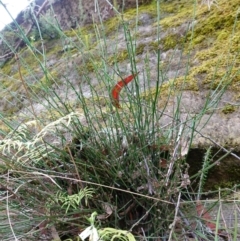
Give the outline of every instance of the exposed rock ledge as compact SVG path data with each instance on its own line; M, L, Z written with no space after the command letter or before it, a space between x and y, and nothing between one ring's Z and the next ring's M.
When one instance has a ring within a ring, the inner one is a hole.
M221 146L227 148L240 152L240 111L237 104L233 105L230 103L233 103L234 91L226 91L223 94L219 103L214 103L214 99L209 98L209 91L192 91L188 90L182 92L182 96L180 102L180 119L184 124L186 120L186 126L191 127L193 126L193 121L197 132L193 140L192 147L197 148L203 149L212 146L218 148ZM174 116L173 110L177 108L177 103L180 101L175 97L171 97L167 106L164 112L170 116ZM202 116L201 112L206 104L207 97L209 99L209 103L213 102L212 106L208 107L208 110ZM162 125L166 125L171 119L170 117L166 117L164 114L161 120Z

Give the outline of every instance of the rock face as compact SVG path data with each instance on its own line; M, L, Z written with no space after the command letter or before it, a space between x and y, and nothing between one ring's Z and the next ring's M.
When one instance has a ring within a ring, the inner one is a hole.
M108 4L105 0L98 1L96 5L95 6L94 1L70 0L72 1L64 0L58 0L60 1L55 1L52 5L53 11L54 9L55 16L61 27L64 30L71 28L76 28L77 26L81 26L92 23L97 21L98 23L99 19L98 12L100 13L103 20L105 20L113 16L114 12L112 6ZM45 13L50 8L50 4L48 4L44 10Z
M138 36L142 36L136 40L136 53L137 68L141 71L138 76L140 89L144 92L144 87L146 80L144 76L145 66L144 59L147 54L149 60L150 78L149 87L153 89L156 85L157 73L157 59L156 50L160 50L163 70L162 81L167 82L172 80L171 88L177 92L178 86L182 86L181 104L177 101L178 95L163 99L163 92L158 104L160 109L165 106L166 112L173 116L173 105L178 106L183 120L192 115L195 116L200 113L195 124L202 135L205 135L214 140L220 145L240 151L240 131L239 87L238 72L228 74L232 81L228 91L221 91L217 81L224 77L226 63L219 67L216 80L212 76L213 66L218 66L219 57L222 53L217 53L222 47L213 46L223 46L226 40L220 38L223 34L219 33L218 40L224 43L213 42L212 32L207 32L215 26L209 26L208 18L190 22L182 18L179 24L172 13L174 11L179 12L178 8L168 6L167 10L171 11L172 17L162 19L162 25L168 26L159 32L160 43L156 42L157 22L156 16L150 14L146 7L139 15ZM136 6L136 0L126 0L110 1L111 5L105 0L92 1L76 0L56 0L51 3L62 30L81 25L86 25L99 20L99 12L102 19L107 19L114 15L113 5L120 10ZM64 90L68 88L64 85L66 77L78 89L82 77L80 67L84 65L86 69L92 70L91 55L78 53L71 55L71 62L57 61L62 58L64 52L61 47L60 51L47 55L46 66L55 70L54 74L63 84L54 90L65 101L74 101L77 97L73 90L69 89L67 99ZM112 55L117 59L118 69L123 76L131 73L131 66L127 57L125 57L126 46L124 29L120 28L117 35L111 32L106 41L106 50L109 61L113 62ZM193 26L198 34L193 41L199 42L200 51L194 50L188 55L184 53L180 46L188 32ZM95 55L95 61L99 61L100 57L98 55L102 47L102 41L96 41L94 30L90 28L89 33L84 35L84 40L88 39L91 50ZM214 143L197 133L192 144L196 148L205 148ZM217 15L221 8L208 11L207 7L199 6L199 10L212 17L214 22L221 22L221 18ZM14 96L2 98L0 102L0 111L7 111L12 108L11 101ZM50 1L36 0L36 13L43 6L43 15L50 9ZM45 47L48 53L52 48L63 45L61 41L57 39L52 41L45 41ZM88 84L83 83L82 86L85 97L91 97L91 92ZM9 75L19 75L15 64L7 69ZM13 107L19 109L26 103L19 98ZM34 104L37 113L43 111L42 103ZM74 40L67 38L65 42L72 41L73 48L78 45L76 36ZM161 123L167 124L171 118L162 116ZM239 51L237 45L232 44L232 53ZM21 14L17 18L18 23L23 25L23 18ZM97 79L92 75L93 86L99 85ZM208 109L202 117L201 112L204 107ZM138 4L145 4L149 0L141 0ZM22 57L26 57L30 54L24 51ZM32 82L32 78L26 75L27 81ZM21 92L23 99L26 99L24 91ZM44 78L40 72L38 79ZM214 99L220 96L219 103ZM208 99L208 107L204 106ZM62 47L72 47L67 44ZM191 127L191 117L188 123ZM204 39L201 35L202 30L204 34ZM18 91L23 90L20 85ZM11 83L9 79L3 80ZM103 94L109 95L104 90ZM222 57L220 61L226 61ZM167 98L169 104L165 104ZM191 65L190 70L186 69ZM232 11L231 5L229 11ZM167 27L170 25L175 27Z
M109 19L110 17L114 16L114 11L113 6L120 10L125 10L129 8L136 7L136 0L130 0L124 1L120 0L113 2L113 0L108 2L105 0L92 1L76 0L58 0L53 3L52 6L62 29L65 30L70 28L74 28L77 26L81 26L95 22L99 22L100 18L103 20ZM143 0L138 2L140 4L146 3L150 1ZM48 5L47 9L51 5Z
M116 12L120 13L125 10L131 8L135 7L138 5L146 4L150 2L150 0L112 0L108 1L104 0L91 1L81 0L35 0L28 8L18 14L16 21L24 30L25 34L29 37L34 26L38 29L36 22L36 17L39 21L39 17L48 15L48 21L53 23L57 25L61 30L66 30L89 24L95 23L106 20L114 16ZM16 47L16 49L24 46L24 42L21 42L21 38L11 30L13 29L17 33L18 31L13 21L10 25L10 32L7 26L2 32L7 41L7 42L11 42L11 45ZM1 39L0 44L0 65L4 64L4 62L12 56L9 56L9 48ZM54 39L55 35L49 37Z
M54 13L54 16L57 20L62 30L65 30L70 28L74 28L78 26L83 26L95 22L99 22L100 18L104 20L108 19L113 16L116 10L120 12L129 8L136 7L137 3L139 5L145 4L150 2L150 0L142 0L138 1L134 0L112 0L108 1L104 0L99 0L95 1L93 0L89 1L83 0L56 0L52 1L46 0L36 0L34 4L33 3L35 14L41 9L41 14L46 14L47 11L51 11L51 13ZM21 25L26 25L24 17L25 12L21 12L18 16L16 20Z

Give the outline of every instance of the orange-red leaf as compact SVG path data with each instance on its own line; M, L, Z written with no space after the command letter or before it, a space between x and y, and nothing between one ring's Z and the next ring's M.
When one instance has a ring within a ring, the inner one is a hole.
M121 108L119 101L119 96L120 92L124 86L125 86L133 80L134 78L138 73L131 75L120 81L113 87L112 92L112 101L113 105L117 108Z

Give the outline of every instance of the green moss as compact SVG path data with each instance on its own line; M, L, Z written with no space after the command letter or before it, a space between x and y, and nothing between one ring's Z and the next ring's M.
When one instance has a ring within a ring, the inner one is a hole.
M183 90L194 91L199 91L199 88L195 79L190 77L191 76L184 76L186 77L181 77L174 79L170 80L167 82L162 84L159 89L159 95L160 97L158 103L158 108L160 108L164 107L169 100L169 97L177 96L179 93L179 91L185 91ZM141 98L142 98L147 101L151 101L153 100L155 95L156 95L156 90L157 89L153 88L148 91L142 94L141 93Z
M7 64L6 62L2 68L1 67L1 72L2 72L6 75L10 75L12 70L12 64L9 63L11 62L7 62Z
M3 89L8 89L8 91L13 91L15 92L20 91L20 87L22 86L22 82L20 78L20 73L19 75L18 68L15 73L10 75L4 79L1 80L1 85ZM20 69L22 77L24 77L23 80L25 79L25 78L28 74L28 70L24 68L22 68Z
M48 47L46 53L47 56L51 56L52 57L58 55L59 55L59 53L63 52L62 49L62 45L60 44L56 44L52 47Z
M177 43L177 36L175 35L168 35L168 36L164 38L161 42L163 44L164 48L164 50L174 49L172 48L176 47Z
M159 42L157 41L153 41L155 42L150 42L149 45L152 49L157 51L159 48Z
M177 45L177 44L181 43L181 40L180 40L178 35L174 34L170 34L168 35L163 39L159 42L163 45L163 49L166 51L170 49L174 49Z
M82 64L78 65L77 70L79 75L82 75L84 73L89 73L93 72L98 69L100 69L103 65L103 60L99 57L101 56L95 55L88 55Z
M71 38L72 37L77 37L79 42L78 46L82 46L84 45L85 50L89 50L93 48L95 44L93 44L94 38L95 36L96 38L94 31L95 27L97 27L97 25L96 25L90 24L92 25L86 25L88 26L81 27L75 30L72 29L64 32L66 36ZM100 28L102 27L100 26L99 26ZM76 41L75 42L76 44ZM71 42L70 43L71 45Z
M31 86L31 90L34 92L40 93L38 92L40 92L44 89L46 89L52 86L52 84L56 83L60 83L59 82L60 73L58 71L54 70L50 72L42 77L38 82Z
M142 54L144 52L144 48L147 46L144 44L139 44L136 49L135 54L138 55Z
M134 8L129 9L125 11L122 15L122 20L127 21L131 20L136 19L137 13L138 11L138 14L145 13L146 15L146 13L152 16L152 17L157 16L156 6L156 2L155 1L151 1L150 3L145 4L138 7L138 9Z
M108 63L111 65L117 62L122 62L122 61L127 59L129 55L128 56L128 52L127 50L123 50L123 51L118 52L114 55L110 56L108 59Z
M230 104L228 104L224 106L222 110L222 113L227 114L235 112L236 108L236 107Z
M129 58L129 54L127 50L123 50L119 52L116 53L118 54L113 55L108 58L108 62L111 66L112 65L117 62L118 62L118 63L123 61ZM136 56L143 53L146 46L145 44L139 44L136 49L134 55Z
M78 32L72 29L64 31L64 33L66 36L67 37L72 37L76 36L76 32Z
M90 24L82 27L80 27L76 29L72 29L64 31L64 34L68 37L82 36L92 34L93 32L93 26L94 25Z
M160 26L164 28L164 29L168 29L170 27L176 27L186 22L186 21L192 14L194 10L194 5L192 2L188 1L181 1L181 3L177 3L177 5L175 1L170 2L172 3L166 3L161 5L161 10L166 13L174 13L173 15L167 16L160 21ZM152 25L155 26L159 25L159 23L157 22Z
M117 30L119 27L123 22L120 18L115 16L115 17L112 18L108 20L104 23L104 32L106 36L107 36L114 32L114 33L118 31Z
M117 29L120 27L124 26L124 25L131 29L132 27L133 29L136 25L136 20L137 12L140 16L143 13L151 15L153 17L157 16L156 5L155 1L151 1L151 2L140 6L138 9L134 8L126 10L125 12L120 15L117 15L108 20L104 22L104 31L106 36L110 35L108 34L116 33ZM132 20L134 21L129 21ZM130 22L130 26L129 24Z
M177 79L176 83L178 88L181 90L184 89L182 90L198 91L199 91L199 87L196 80L190 75L190 76L181 77Z
M201 50L194 56L199 60L209 60L217 57L219 55L214 51L210 50L206 49L207 50Z
M206 38L204 35L199 35L195 37L191 40L191 46L195 46L203 42ZM189 39L191 39L191 35L193 34L189 33L187 34Z
M236 19L233 8L233 6L237 5L237 1L235 0L230 3L225 0L219 1L219 7L212 7L210 11L208 11L207 7L200 4L196 6L196 10L195 15L196 22L194 25L193 33L191 30L187 35L187 39L190 43L191 49L196 50L197 47L200 51L200 54L198 53L199 60L204 60L216 58L220 59L221 53L225 52L236 53L240 42L237 34L238 24L235 28L235 34L232 30ZM190 5L186 3L187 4L182 4L182 8L180 12L166 18L161 21L162 26L167 28L172 27L178 26L185 21L186 23L187 16L183 14L189 14L188 10L189 10ZM203 53L203 48L208 48L207 53ZM192 8L189 12L193 13Z
M215 40L220 41L227 41L227 40L231 34L232 33L227 30L223 29L223 30L218 32L217 37L217 39Z
M13 77L6 79L2 80L2 85L4 89L8 89L8 91L19 91L20 87L21 87L22 83L19 79L18 77L18 79L14 77Z

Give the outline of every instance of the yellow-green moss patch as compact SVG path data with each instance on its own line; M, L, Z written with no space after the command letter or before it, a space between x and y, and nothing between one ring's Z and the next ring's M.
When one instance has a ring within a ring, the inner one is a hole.
M222 110L222 113L227 114L235 112L236 108L236 107L230 104L228 104L224 106Z

